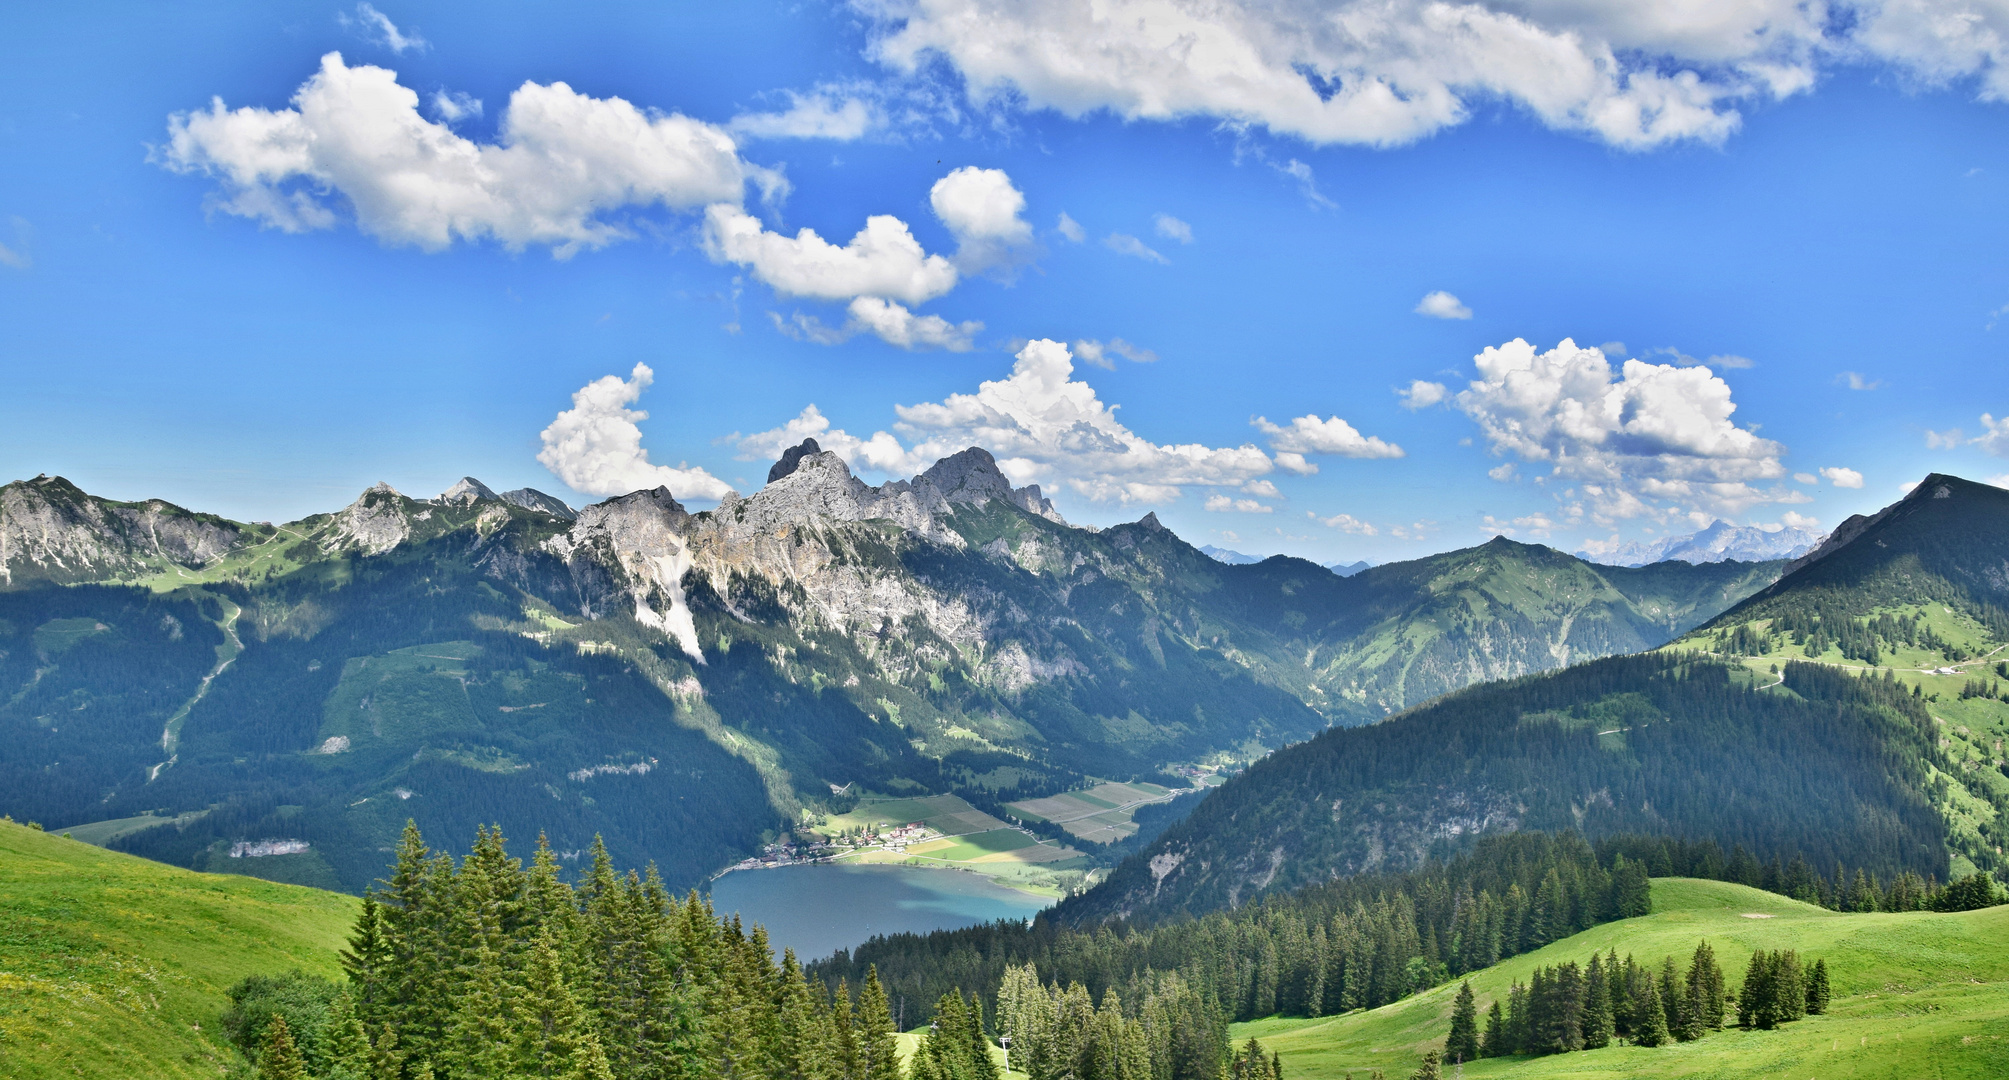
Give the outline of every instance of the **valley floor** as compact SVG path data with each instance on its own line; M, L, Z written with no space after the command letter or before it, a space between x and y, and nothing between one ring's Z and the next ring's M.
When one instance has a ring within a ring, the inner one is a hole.
M1699 940L1709 940L1734 988L1753 949L1796 949L1805 960L1826 959L1834 985L1830 1011L1766 1031L1723 1030L1691 1043L1655 1048L1624 1046L1543 1057L1489 1059L1464 1064L1462 1076L1528 1078L1631 1076L1712 1078L1777 1077L1861 1078L1996 1078L2009 1076L2009 906L1955 914L1916 913L1840 914L1739 885L1689 879L1664 879L1653 882L1654 914L1598 927L1470 975L1482 1019L1491 1000L1503 1000L1512 980L1527 982L1533 969L1612 950L1656 966L1669 954L1685 962ZM1416 1069L1424 1052L1444 1047L1457 981L1379 1009L1320 1019L1269 1019L1233 1026L1237 1047L1253 1036L1282 1055L1285 1078L1367 1076L1372 1069L1398 1080Z

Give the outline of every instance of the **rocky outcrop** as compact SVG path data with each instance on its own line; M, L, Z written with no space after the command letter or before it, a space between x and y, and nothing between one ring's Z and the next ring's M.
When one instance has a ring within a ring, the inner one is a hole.
M503 501L522 508L551 515L562 520L574 520L577 516L576 512L567 504L558 498L534 489L522 488L502 493L500 497Z
M410 535L412 524L411 501L387 484L381 482L368 489L354 502L334 516L329 537L322 545L329 550L341 550L353 546L367 555L378 555L393 549Z
M0 586L41 579L60 583L117 578L157 572L172 565L195 569L213 563L244 541L243 527L218 517L193 513L159 499L127 504L88 495L64 478L44 476L0 486Z
M432 501L438 504L453 506L469 506L481 500L497 500L499 496L479 481L471 477L464 477Z

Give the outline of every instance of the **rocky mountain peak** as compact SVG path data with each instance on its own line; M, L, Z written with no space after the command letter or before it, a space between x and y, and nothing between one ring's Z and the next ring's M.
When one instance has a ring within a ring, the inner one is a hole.
M772 465L767 476L767 483L773 483L795 472L803 456L817 454L822 452L820 444L812 437L806 439L800 444L785 450L779 460Z
M564 520L574 520L577 516L576 512L566 503L555 497L537 490L526 487L505 492L499 496L503 501L530 510L542 512Z
M1153 511L1146 514L1136 523L1140 526L1157 532L1170 532L1170 530L1162 524Z
M471 477L465 477L431 501L445 505L465 506L481 500L494 500L500 498L497 494L479 481Z

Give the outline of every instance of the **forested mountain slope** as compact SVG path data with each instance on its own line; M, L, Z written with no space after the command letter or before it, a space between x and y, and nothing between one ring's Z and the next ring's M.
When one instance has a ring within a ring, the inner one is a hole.
M1758 853L1946 876L1996 866L2008 837L2009 787L1999 746L2009 712L1998 671L2003 587L2009 584L2009 492L1937 475L1877 518L1853 520L1779 582L1661 653L1597 661L1561 672L1464 690L1373 727L1328 733L1274 755L1231 782L1096 889L1059 909L1071 921L1203 911L1328 876L1412 865L1438 847L1477 832L1575 827L1593 836L1620 831L1714 839Z
M1152 518L1099 531L1067 525L1035 488L1013 488L982 449L955 454L916 478L870 488L811 442L784 457L760 491L693 515L660 488L579 510L529 489L498 495L470 478L434 499L412 499L380 484L343 510L277 526L231 523L159 503L109 503L47 476L0 489L0 811L61 826L133 817L116 845L179 863L353 889L367 882L406 816L451 834L497 820L515 837L547 831L559 852L577 853L599 832L623 862L657 861L678 888L745 854L771 832L868 790L958 792L983 805L1066 789L1090 776L1127 778L1214 756L1247 757L1465 685L1660 644L1769 581L1776 563L1610 569L1507 540L1341 578L1302 559L1224 566L1182 541Z

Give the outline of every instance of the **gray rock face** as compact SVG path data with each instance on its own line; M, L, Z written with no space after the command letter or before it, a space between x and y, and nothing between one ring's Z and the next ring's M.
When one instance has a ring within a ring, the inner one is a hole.
M88 495L61 477L39 476L33 480L0 485L0 586L38 578L59 582L94 580L156 572L172 564L195 569L218 560L243 541L241 530L223 519L194 513L158 499L126 504Z
M580 591L632 606L637 620L659 629L702 663L682 584L688 572L700 576L720 597L732 595L735 581L760 580L771 586L795 621L865 638L915 619L957 649L1001 687L1017 687L1061 673L1015 646L991 648L991 616L980 615L967 598L938 589L888 563L855 557L858 548L886 548L902 535L960 549L968 544L946 521L960 509L998 501L1064 524L1036 487L1013 488L989 453L975 447L944 459L914 479L872 487L855 478L842 458L808 440L777 461L768 484L747 499L729 493L716 510L691 516L662 489L623 496L582 510L569 533L546 542L546 549L567 560ZM993 554L1011 560L1038 559L1039 552L1008 549Z
M356 501L334 516L332 537L323 545L333 549L354 545L368 555L377 555L393 549L410 535L411 523L407 505L410 501L386 483L380 482L365 491Z
M479 481L471 477L464 477L432 501L440 504L456 506L467 506L481 500L498 500L498 495Z
M574 520L577 516L576 512L567 504L558 498L534 489L522 488L502 493L499 497L506 502L526 509L545 513L563 520Z
M807 438L800 444L784 451L780 459L771 467L767 477L767 483L772 483L793 473L804 455L820 453L821 448L814 438Z

